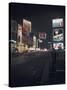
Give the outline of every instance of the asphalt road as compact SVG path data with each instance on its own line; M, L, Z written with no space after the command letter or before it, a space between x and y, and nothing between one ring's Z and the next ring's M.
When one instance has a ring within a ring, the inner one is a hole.
M35 52L37 53L27 53L23 54L19 55L21 54L16 54L12 56L11 56L10 71L10 86L29 86L33 85L31 86L36 85L44 85L49 84L50 74L51 70L52 72L52 67L54 72L54 67L53 69L55 62L55 52L54 54L51 52L43 52L39 53Z

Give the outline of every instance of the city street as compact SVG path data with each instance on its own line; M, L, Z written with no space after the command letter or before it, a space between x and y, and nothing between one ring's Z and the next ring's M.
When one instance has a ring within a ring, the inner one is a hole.
M54 84L59 83L55 81L55 77L53 77L57 75L56 74L54 75L53 71L54 73L56 68L55 65L56 61L55 57L55 53L53 52L42 52L36 53L38 52L33 52L31 53L27 53L23 55L24 54L18 55L20 54L12 56L11 59L11 66L10 70L11 72L11 76L10 80L11 79L10 81L11 85L16 86L20 86L24 85L22 86L35 85L39 85L43 84L41 85L47 84L51 84L52 82L52 78L54 82L53 83L53 84L56 83ZM60 83L64 83L64 81L62 77L63 77L61 73L61 79ZM60 58L64 59L63 55L62 57L59 58L62 59ZM60 67L62 65L61 63Z

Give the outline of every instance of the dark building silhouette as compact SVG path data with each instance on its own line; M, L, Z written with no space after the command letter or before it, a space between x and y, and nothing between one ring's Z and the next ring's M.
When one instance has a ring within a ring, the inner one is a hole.
M9 39L13 40L17 40L17 26L18 28L17 23L15 20L11 20L11 38Z

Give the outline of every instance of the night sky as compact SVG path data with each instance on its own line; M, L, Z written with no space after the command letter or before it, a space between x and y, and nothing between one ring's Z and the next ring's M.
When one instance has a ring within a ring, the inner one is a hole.
M15 20L18 22L16 23L21 23L23 18L31 21L32 23L32 31L35 32L46 32L48 36L48 39L51 40L52 38L52 19L58 18L62 18L66 19L64 18L65 14L65 7L63 6L59 6L45 5L30 4L15 3L10 3L9 6L9 12L10 14L9 15L11 19L11 20Z

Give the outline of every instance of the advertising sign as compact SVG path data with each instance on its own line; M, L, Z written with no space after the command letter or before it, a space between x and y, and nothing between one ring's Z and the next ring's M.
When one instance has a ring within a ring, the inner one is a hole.
M57 29L53 29L53 41L63 41L64 34L62 33L64 32L63 28L59 28Z
M53 28L58 27L63 27L64 26L63 19L64 18L60 18L56 19L53 19L52 22L52 26Z
M39 32L39 38L42 39L46 39L46 35L48 35L44 32Z
M27 33L31 32L31 22L25 19L23 19L23 33Z

